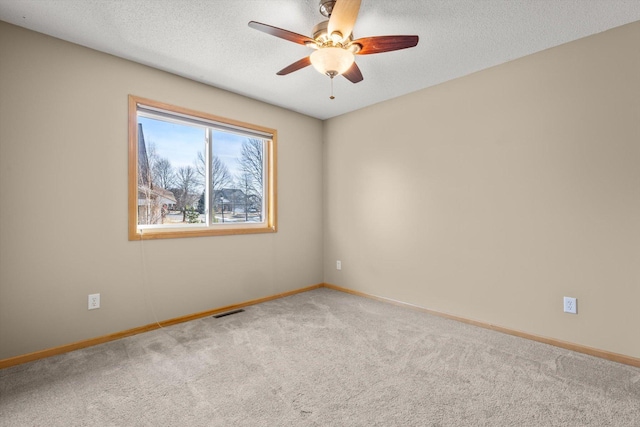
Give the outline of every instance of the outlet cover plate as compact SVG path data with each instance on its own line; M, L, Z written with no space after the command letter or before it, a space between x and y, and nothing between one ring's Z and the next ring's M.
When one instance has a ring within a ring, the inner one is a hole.
M577 314L577 299L573 297L564 297L564 305L563 305L565 314L566 313Z
M91 310L100 308L100 295L99 293L97 294L92 294L88 295L88 309Z

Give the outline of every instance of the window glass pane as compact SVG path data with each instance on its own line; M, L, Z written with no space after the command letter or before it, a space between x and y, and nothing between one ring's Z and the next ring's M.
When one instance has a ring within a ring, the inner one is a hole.
M264 170L264 162L265 140L258 138L251 138L227 132L213 131L211 187L213 191L214 222L218 223L227 222L241 223L245 222L254 223L264 223L264 197L265 193Z
M171 226L203 224L206 222L204 199L206 169L205 164L205 128L138 116L138 225Z
M265 143L264 139L211 129L212 141L210 153L206 151L206 128L185 123L178 119L169 121L150 117L146 113L138 118L139 200L138 225L169 226L208 224L207 206L213 206L211 223L264 223L264 159ZM205 186L209 162L211 166L209 188Z

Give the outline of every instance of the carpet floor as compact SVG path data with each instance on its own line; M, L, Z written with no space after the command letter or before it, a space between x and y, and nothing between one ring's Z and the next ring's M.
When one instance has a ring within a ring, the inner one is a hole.
M220 318L208 317L30 363L0 370L0 426L434 426L640 426L640 369L430 315L423 312L327 289L319 289L245 308L243 312Z

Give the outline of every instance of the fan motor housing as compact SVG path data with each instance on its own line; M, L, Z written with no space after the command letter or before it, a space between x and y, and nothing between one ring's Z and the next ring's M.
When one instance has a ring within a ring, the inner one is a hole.
M321 45L334 45L328 33L328 25L329 21L327 20L321 22L314 26L313 30L313 34L312 38ZM348 38L341 43L342 47L346 47L350 46L353 39L353 34L350 34Z
M328 26L328 20L321 22L314 26L313 30L313 34L312 38L319 41L323 41L328 38L327 30Z
M320 0L319 3L319 10L322 15L328 18L329 18L332 12L334 6L336 2L336 0Z

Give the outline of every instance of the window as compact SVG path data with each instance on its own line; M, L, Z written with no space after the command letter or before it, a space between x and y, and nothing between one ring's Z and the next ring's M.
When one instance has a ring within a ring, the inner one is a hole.
M136 97L129 95L129 240L276 232L276 130L244 123Z

